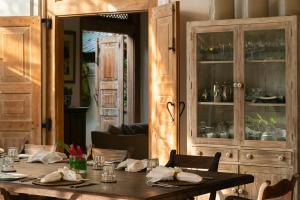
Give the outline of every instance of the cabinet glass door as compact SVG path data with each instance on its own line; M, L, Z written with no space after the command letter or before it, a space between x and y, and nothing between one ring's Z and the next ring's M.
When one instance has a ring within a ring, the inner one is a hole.
M244 58L245 98L245 105L244 115L245 113L244 139L246 143L252 141L260 141L260 143L269 142L273 145L279 142L286 142L286 94L285 87L286 61L285 59L286 55L285 28L282 29L263 30L245 31L244 34Z
M234 59L234 31L229 31L226 32L197 33L197 45L196 49L197 69L197 135L197 139L201 138L200 142L204 142L209 139L211 144L213 140L221 141L219 140L230 141L234 138L234 97L233 93Z

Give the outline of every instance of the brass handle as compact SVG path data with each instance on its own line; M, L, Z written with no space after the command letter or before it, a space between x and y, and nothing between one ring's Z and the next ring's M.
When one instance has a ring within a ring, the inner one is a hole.
M234 88L243 88L243 83L238 82L234 82L233 85Z
M238 188L238 194L243 194L244 192L244 190L240 188L239 190Z
M225 153L227 154L225 154L227 158L231 158L232 157L232 153L228 152Z
M278 155L278 160L281 161L285 160L285 157L281 155L279 157Z
M248 154L246 155L247 159L253 159L253 155L252 154Z
M202 156L204 154L202 153L204 152L200 151L199 150L198 155Z

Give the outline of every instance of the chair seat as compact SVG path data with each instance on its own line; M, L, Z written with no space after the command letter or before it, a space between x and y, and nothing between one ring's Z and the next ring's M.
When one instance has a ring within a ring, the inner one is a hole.
M226 200L252 200L247 198L237 196L229 196L224 199Z

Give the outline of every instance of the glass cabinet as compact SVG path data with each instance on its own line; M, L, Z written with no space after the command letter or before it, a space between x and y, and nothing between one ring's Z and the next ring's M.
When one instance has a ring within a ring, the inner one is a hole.
M278 142L285 142L287 133L286 126L286 94L285 90L286 82L286 64L285 59L286 51L285 28L271 29L247 30L243 31L244 39L244 55L244 80L245 86L244 91L245 95L244 108L244 140L246 140L244 144L251 144L250 140L259 141L263 143L266 141L273 142L269 145L274 146Z
M196 107L197 131L195 137L198 141L218 143L221 139L224 143L229 144L234 143L234 101L235 103L233 86L235 62L234 61L234 51L235 41L237 31L235 27L229 27L224 31L217 28L212 28L210 33L206 28L205 32L199 31L196 35L195 66L196 64L195 75L197 80L195 89L196 98Z
M193 136L193 140L197 143L222 144L237 144L239 139L242 145L251 145L263 145L267 142L272 142L271 146L284 146L287 139L286 114L286 35L286 28L270 27L266 29L257 27L253 30L246 25L239 29L235 26L219 27L207 27L203 28L199 27L195 28L192 36L196 40L193 44L190 63L194 68L189 75L188 78L195 87L191 89L191 94L195 98L191 100L192 111L191 115L195 118L190 121L196 121L191 130Z
M254 183L224 191L224 193L237 195L256 200L259 187L264 180L277 180L281 178L288 178L294 173L300 170L298 165L299 161L298 127L299 117L299 98L298 63L300 59L298 45L299 25L297 16L288 17L281 17L234 20L225 20L188 22L187 27L187 148L188 154L197 155L212 156L217 152L221 152L219 170L227 172L249 173L255 175Z

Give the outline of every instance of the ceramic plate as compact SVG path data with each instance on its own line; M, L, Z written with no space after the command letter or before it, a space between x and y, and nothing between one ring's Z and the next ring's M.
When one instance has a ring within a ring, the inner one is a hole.
M21 179L26 177L29 176L25 174L13 173L0 173L0 181L12 181Z

